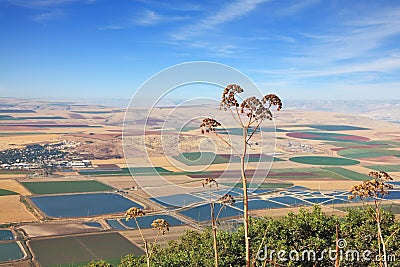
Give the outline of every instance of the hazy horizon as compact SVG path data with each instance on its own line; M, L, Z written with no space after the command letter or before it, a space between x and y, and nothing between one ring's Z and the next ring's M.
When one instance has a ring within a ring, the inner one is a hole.
M117 5L111 0L51 0L41 1L19 0L1 0L0 5L0 30L6 38L0 43L0 90L3 96L71 99L69 98L130 98L141 84L161 70L183 62L208 61L229 65L241 71L256 83L262 91L276 93L284 99L399 99L400 55L400 4L395 1L325 1L313 0L299 1L240 0L228 2L202 1L174 1L172 5L158 0L144 1L119 1Z

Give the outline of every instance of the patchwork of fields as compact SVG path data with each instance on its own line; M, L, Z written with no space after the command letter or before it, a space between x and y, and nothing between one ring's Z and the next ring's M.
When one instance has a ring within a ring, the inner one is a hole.
M200 152L196 145L191 150L186 147L168 159L160 157L149 157L150 164L145 164L144 155L139 155L126 164L125 159L114 157L93 160L92 167L57 173L54 177L27 176L32 170L0 170L0 205L3 209L0 215L0 222L6 230L0 230L0 264L25 259L32 260L43 266L66 266L83 264L92 260L103 259L116 264L127 254L141 255L144 251L131 235L137 235L137 226L135 220L126 221L123 217L124 211L133 206L144 208L146 215L137 219L140 228L150 231L152 220L159 218L166 219L174 230L183 227L191 229L204 227L210 223L210 199L215 201L225 194L230 194L237 200L233 206L223 207L217 203L215 207L221 221L239 221L243 211L240 158L227 153L227 148L210 152ZM276 154L267 153L252 143L247 161L250 199L249 206L251 214L268 215L273 211L282 215L290 210L317 204L339 213L361 205L357 200L348 200L350 187L368 179L368 172L372 170L389 172L396 180L392 183L395 187L383 202L384 209L400 214L400 127L365 123L351 125L332 115L327 115L329 123L319 125L305 119L300 123L293 123L297 117L296 113L288 113L288 121L276 126ZM1 148L18 147L27 144L58 141L62 138L75 138L85 150L84 156L92 153L94 157L121 142L121 129L115 125L122 121L123 112L119 110L72 106L72 110L64 110L53 114L34 110L16 111L0 111L0 144ZM152 182L163 179L184 189L180 191L160 188L160 194L155 196L148 194L149 185L141 186L140 179ZM160 129L165 120L155 117L147 121L150 127L146 132L155 143L163 133ZM241 136L241 129L232 127L218 133L224 136ZM199 136L197 128L186 127L181 134L186 138ZM202 187L203 178L215 178L219 184L217 188ZM271 127L262 127L254 133L259 136L262 131L273 132ZM147 123L138 114L137 123ZM100 146L92 151L91 142ZM17 231L20 235L16 238L10 230ZM174 133L174 129L167 129L166 134ZM59 107L71 104L58 102ZM374 130L384 128L388 127L386 131ZM134 139L137 133L132 133Z

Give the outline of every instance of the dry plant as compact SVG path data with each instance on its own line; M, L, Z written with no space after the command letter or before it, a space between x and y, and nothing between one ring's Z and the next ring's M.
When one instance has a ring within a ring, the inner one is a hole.
M253 96L243 100L240 104L236 98L237 94L243 93L244 89L236 84L230 84L224 89L220 105L221 109L230 112L233 118L242 130L243 147L241 153L215 130L217 127L221 126L221 123L212 118L204 118L200 127L203 134L212 133L217 136L233 150L240 155L241 167L241 175L243 191L244 205L244 222L246 267L250 267L250 251L249 228L248 195L247 182L245 164L245 158L247 154L247 149L250 140L259 128L261 124L264 120L273 120L273 115L271 109L274 106L278 112L282 107L282 103L280 98L274 94L265 95L261 100Z
M226 194L217 200L217 204L218 203L222 206L219 211L216 217L215 214L215 201L212 200L211 191L213 187L218 187L218 183L215 179L211 178L207 178L202 182L203 187L209 187L210 206L211 210L211 214L212 232L213 237L214 259L214 263L215 267L219 266L218 252L217 233L217 228L216 224L219 223L219 217L223 208L224 208L229 205L234 205L235 201L233 197L229 194Z
M393 235L393 234L385 241L383 236L381 227L382 217L382 213L380 205L384 197L389 194L389 190L393 189L393 185L386 183L388 181L393 180L391 176L387 173L382 171L380 172L372 171L368 174L372 179L365 181L361 184L353 186L350 191L352 195L349 196L349 200L358 197L362 200L364 205L374 218L376 222L377 226L377 235L379 254L379 262L381 267L384 265L386 267L388 266L387 262L387 258L386 245L387 243ZM365 201L369 199L373 199L374 206L366 205Z
M128 221L133 218L134 219L142 239L144 244L145 254L146 258L147 266L150 267L151 258L152 258L158 239L160 235L165 235L169 230L170 225L169 224L166 220L162 219L155 219L152 223L151 225L153 230L157 230L157 234L153 243L151 247L151 249L149 249L149 245L147 240L143 234L139 224L136 217L140 217L145 215L145 213L140 209L136 207L133 207L126 211L125 216L126 221Z

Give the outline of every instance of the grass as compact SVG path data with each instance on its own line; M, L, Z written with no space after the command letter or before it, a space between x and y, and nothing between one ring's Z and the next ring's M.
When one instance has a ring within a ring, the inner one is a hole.
M134 174L138 174L142 175L149 174L154 174L154 172L156 172L162 174L168 173L172 173L172 172L164 168L160 167L136 167L132 168L122 168L119 170L95 170L97 169L89 170L83 170L79 171L79 174L84 175L91 175L106 176L110 175L111 176L127 176L131 175L131 171Z
M390 150L381 149L367 148L363 149L359 148L349 148L351 149L347 149L341 150L337 153L341 156L354 159L371 158L386 156L393 156L400 155L400 151Z
M93 180L88 181L68 181L46 182L22 182L23 186L27 188L31 193L36 194L54 194L71 193L94 192L109 191L114 189L109 186Z
M103 234L93 234L55 238L41 239L31 240L29 243L36 258L42 266L78 266L94 260L103 259L109 262L119 263L120 259L129 254L142 255L143 251L118 233L105 233Z
M192 152L188 153L182 153L182 154L178 156L174 156L174 160L175 159L189 166L194 166L203 165L214 164L229 163L229 159L226 158L215 154L211 152Z
M327 168L322 168L329 171L340 175L346 178L357 181L362 181L367 180L369 179L367 175L360 174L360 173L349 170L344 168L338 167L331 167Z
M316 156L301 156L299 157L293 157L289 159L290 161L304 164L317 165L332 165L336 166L351 165L355 165L361 163L358 161L349 159L332 157Z
M0 196L14 195L18 195L18 193L8 190L2 189L0 189Z

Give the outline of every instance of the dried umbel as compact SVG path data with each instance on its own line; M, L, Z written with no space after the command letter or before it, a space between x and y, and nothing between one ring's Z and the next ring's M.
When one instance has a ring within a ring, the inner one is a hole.
M220 198L218 200L219 203L223 205L230 205L230 206L235 204L235 200L233 196L229 194L226 194L224 195Z
M275 105L278 111L281 110L282 106L282 102L280 98L277 95L273 94L267 94L269 95L265 95L262 99L263 104L267 104L268 108L270 108Z
M279 97L273 94L265 95L261 100L253 96L246 99L240 105L241 109L241 113L245 113L249 118L254 119L258 121L267 120L265 119L272 120L273 116L270 108L275 105L279 111L282 107L282 103Z
M203 187L208 186L214 186L218 187L218 182L213 178L207 178L203 180L202 185Z
M157 219L153 221L151 225L154 230L157 230L162 232L162 235L166 235L165 234L170 231L169 230L170 225L169 224L166 220L162 219Z
M214 119L210 118L206 118L204 119L203 119L201 124L200 127L203 134L205 133L214 132L217 126L218 127L222 125L217 121Z
M128 209L125 214L125 217L126 221L130 220L130 219L142 216L146 215L145 214L142 210L136 207L131 207L133 208Z
M239 104L235 97L236 94L241 93L244 91L239 85L235 84L229 84L224 90L222 95L222 99L220 103L221 108L222 108L225 110L232 107L239 107Z
M358 196L362 199L369 198L381 198L389 193L389 189L393 189L393 185L385 183L388 181L393 180L391 176L385 172L369 172L369 176L373 177L373 179L365 181L361 184L353 186L351 189L351 196L349 196L349 199L353 199Z

